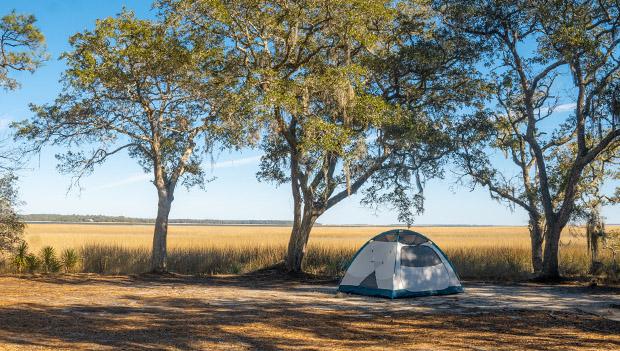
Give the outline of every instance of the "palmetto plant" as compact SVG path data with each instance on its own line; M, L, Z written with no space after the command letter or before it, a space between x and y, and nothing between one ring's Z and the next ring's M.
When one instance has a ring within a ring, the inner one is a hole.
M29 254L25 256L26 268L30 273L33 273L38 270L41 264L41 262L37 256L33 254Z
M28 246L26 242L22 241L18 246L16 249L15 254L12 261L13 266L16 268L19 273L22 273L24 269L28 266L27 262L28 250Z
M68 273L74 270L79 260L79 256L75 249L66 249L62 252L61 257L61 263L64 268L65 272Z
M40 255L40 259L41 267L45 273L55 273L59 271L61 267L61 264L57 258L54 248L50 246L46 246L41 249Z

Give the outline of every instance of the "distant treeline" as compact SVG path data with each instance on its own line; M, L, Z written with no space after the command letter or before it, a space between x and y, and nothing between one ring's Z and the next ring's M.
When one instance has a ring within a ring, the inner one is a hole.
M154 224L155 218L139 218L120 216L90 215L79 215L75 214L71 215L49 214L27 214L20 216L23 221L28 222L47 222L70 223L119 223L142 224ZM286 220L232 220L210 219L170 219L168 223L179 224L212 225L260 225L283 226L292 226L293 222ZM420 227L497 227L514 226L519 227L519 225L509 225L461 224L421 223L412 225L411 228ZM405 225L401 223L395 223L391 224L355 224L327 225L327 226L360 227L404 227ZM315 225L320 226L324 224L316 223ZM614 226L620 224L608 224Z
M73 223L124 223L147 224L151 224L156 221L152 218L137 218L121 216L87 215L83 215L35 214L27 214L20 217L26 222L50 222ZM197 224L220 225L265 225L288 226L292 226L292 221L280 220L228 220L206 219L170 219L169 223Z

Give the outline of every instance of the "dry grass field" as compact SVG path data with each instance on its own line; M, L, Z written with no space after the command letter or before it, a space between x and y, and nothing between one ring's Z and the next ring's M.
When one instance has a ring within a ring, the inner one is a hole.
M93 244L122 246L130 248L149 248L152 240L152 225L120 225L106 224L102 225L84 224L28 224L26 238L32 249L36 250L43 246L50 245L59 249ZM290 228L273 226L180 226L171 225L169 236L169 248L228 247L232 246L261 245L286 245L290 232ZM423 233L443 248L484 247L529 247L529 235L526 227L416 227L412 229ZM358 248L374 235L392 228L382 227L346 227L316 226L311 235L310 243L314 245ZM585 243L584 238L570 237L574 242Z
M244 273L275 265L283 259L290 229L286 227L264 226L192 226L172 225L169 234L169 266L172 271L189 274L231 274ZM74 248L80 253L81 259L80 271L94 273L117 274L131 274L148 271L152 229L150 225L82 224L28 224L26 234L26 239L32 252L38 253L43 246L53 246L58 254L66 248ZM484 280L519 280L528 278L530 270L529 247L529 235L526 227L417 227L413 229L426 235L443 249L455 265L462 278ZM340 276L354 253L367 239L390 228L384 227L348 227L316 226L311 235L305 270L315 274L332 277ZM582 228L570 228L562 235L561 258L563 273L570 276L581 276L587 273L588 261L585 239ZM604 254L607 265L611 267L609 255Z

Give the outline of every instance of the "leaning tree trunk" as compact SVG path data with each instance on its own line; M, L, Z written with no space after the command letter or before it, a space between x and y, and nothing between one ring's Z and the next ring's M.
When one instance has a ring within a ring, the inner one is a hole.
M303 260L307 249L307 245L311 230L317 218L313 213L311 206L305 206L302 217L295 219L288 246L286 261L286 268L289 272L296 273L301 273Z
M531 253L532 265L535 275L540 275L543 270L543 227L540 219L534 217L530 218L529 227L530 234L531 240Z
M167 272L167 238L169 214L170 213L173 197L172 193L166 190L158 190L158 206L157 217L155 223L153 242L151 266L151 271L155 273L163 273Z

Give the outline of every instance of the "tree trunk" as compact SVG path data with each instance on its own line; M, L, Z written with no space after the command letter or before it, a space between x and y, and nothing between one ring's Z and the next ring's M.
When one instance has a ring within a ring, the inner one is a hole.
M158 208L154 232L152 253L151 268L152 272L157 273L163 273L167 272L167 236L169 215L173 198L172 194L165 190L158 191L159 197L158 204Z
M561 233L563 226L561 226L556 223L551 223L547 222L547 226L545 232L544 257L543 262L543 269L539 277L540 280L547 281L556 281L560 280L559 265L559 244Z
M303 260L306 253L307 245L311 230L317 218L316 216L312 214L312 208L305 207L304 209L302 218L298 218L293 222L298 224L293 226L288 246L287 256L285 264L288 271L294 273L301 273Z
M529 227L530 234L531 240L531 254L532 264L533 270L535 275L541 275L543 268L543 232L541 220L538 218L530 218Z

